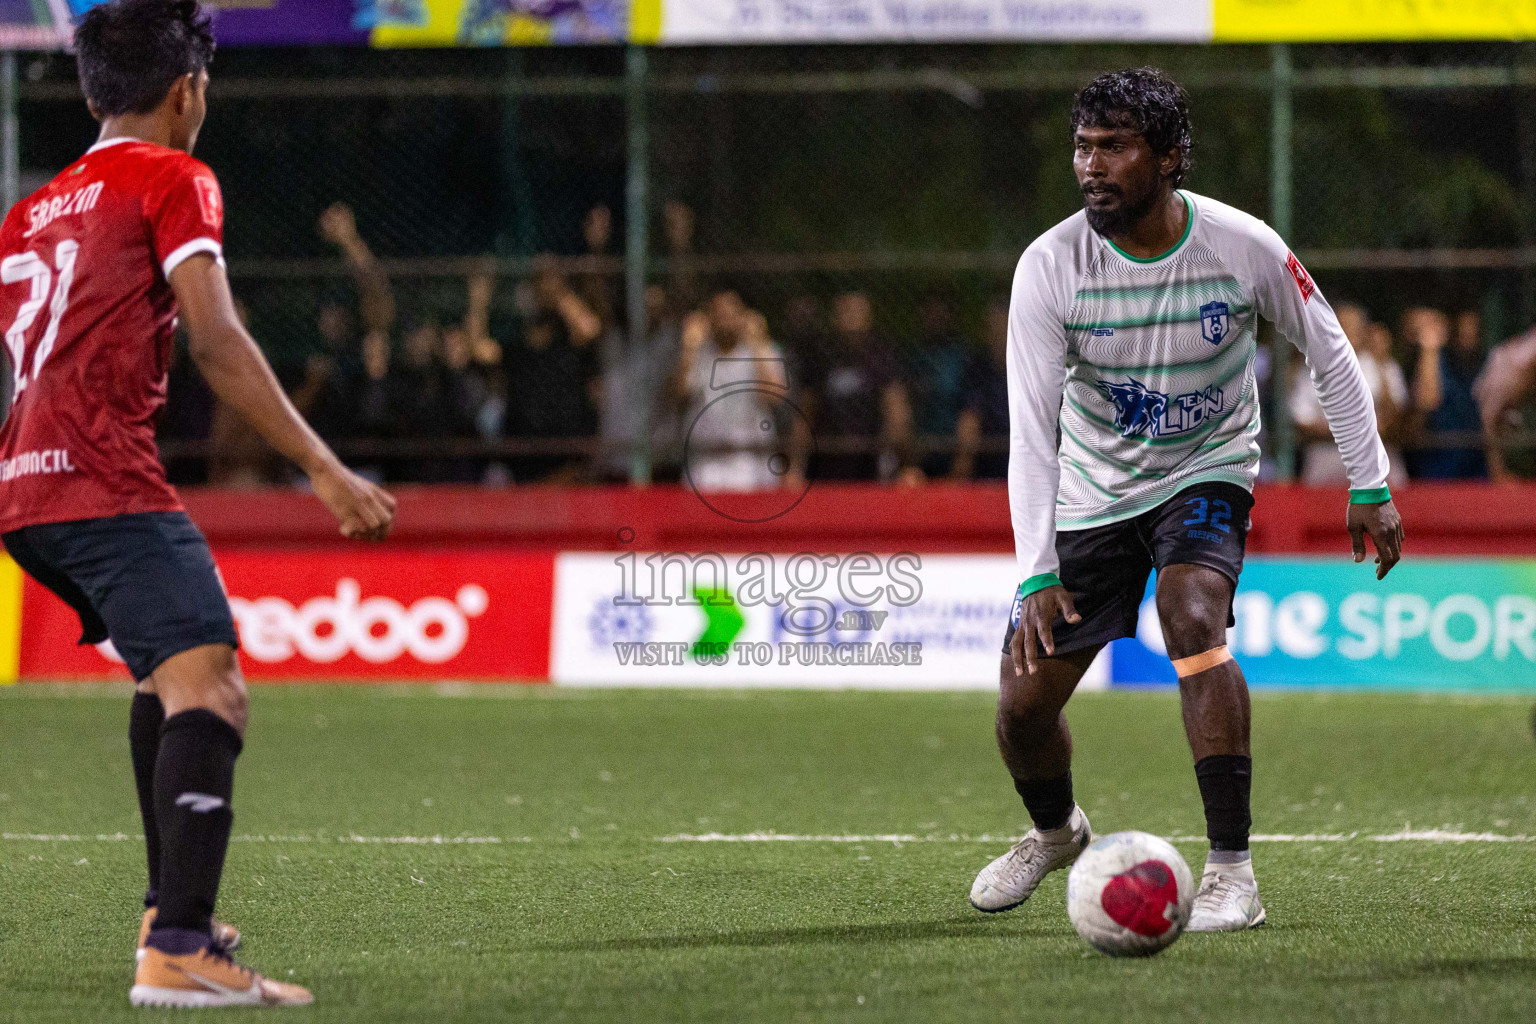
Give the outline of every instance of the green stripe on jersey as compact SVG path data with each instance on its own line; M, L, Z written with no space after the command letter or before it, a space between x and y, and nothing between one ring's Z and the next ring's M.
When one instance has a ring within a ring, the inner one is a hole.
M1096 329L1123 329L1152 327L1170 324L1199 323L1203 318L1197 309L1193 314L1186 312L1167 316L1133 319L1065 324L1065 329L1069 331L1090 331ZM1237 305L1229 308L1229 315L1238 316L1252 311L1252 305Z
M1131 298L1175 295L1219 286L1230 285L1237 295L1241 297L1241 286L1239 280L1229 274L1166 284L1127 286L1105 286L1082 288L1075 293L1074 300L1109 298Z
M1079 365L1087 366L1097 370L1123 372L1130 371L1139 371L1145 376L1164 371L1180 372L1201 369L1220 362L1232 356L1234 352L1240 353L1244 364L1250 359L1256 350L1256 338L1250 332L1247 337L1247 344L1233 344L1205 359L1191 362L1147 364L1146 363L1112 364L1095 361L1079 360ZM1229 373L1226 379L1231 379Z

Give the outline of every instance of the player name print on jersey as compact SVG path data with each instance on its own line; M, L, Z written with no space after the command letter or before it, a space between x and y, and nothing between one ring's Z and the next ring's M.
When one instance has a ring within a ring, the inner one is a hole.
M103 181L96 181L80 189L38 202L28 209L29 227L22 237L30 238L47 227L59 218L92 211L96 206L106 185Z
M75 469L67 449L24 452L12 458L0 460L0 482L5 482L21 476L73 473Z

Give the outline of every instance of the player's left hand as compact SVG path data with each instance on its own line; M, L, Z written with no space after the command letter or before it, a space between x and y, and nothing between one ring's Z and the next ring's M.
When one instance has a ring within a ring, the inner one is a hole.
M1349 504L1347 516L1347 526L1352 542L1354 562L1363 562L1367 554L1365 536L1369 535L1376 549L1377 579L1382 580L1400 559L1404 537L1402 521L1391 499L1378 504Z

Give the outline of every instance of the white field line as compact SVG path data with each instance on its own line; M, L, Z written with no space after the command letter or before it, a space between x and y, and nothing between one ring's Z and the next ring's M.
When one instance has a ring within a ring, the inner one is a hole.
M1019 841L1019 836L948 834L788 834L769 831L738 834L711 833L695 834L684 833L655 838L660 843L839 843L844 844L889 843L895 845L911 843L1011 843ZM1452 843L1536 843L1536 836L1516 835L1436 829L1414 829L1406 827L1397 833L1362 836L1357 833L1256 834L1249 837L1252 843L1339 843L1359 840L1380 843L1403 842ZM1206 843L1205 837L1180 835L1165 838L1174 843Z
M684 833L654 838L658 843L790 843L857 844L961 843L994 844L1017 842L1019 836L983 834L797 834L768 831L737 834L711 833L695 834ZM1252 843L1287 843L1298 844L1341 843L1357 841L1380 843L1418 842L1439 844L1490 843L1536 843L1536 835L1512 835L1444 829L1417 829L1407 826L1397 832L1363 836L1359 833L1254 834L1249 838ZM231 837L231 842L243 843L459 846L533 842L531 837L465 836L368 836L353 834L330 836L259 834L244 834ZM106 834L3 833L0 838L4 842L77 843L143 842L144 836L119 832ZM1170 842L1185 844L1206 843L1204 836L1177 835L1166 837Z
M531 837L461 836L367 836L352 834L337 836L283 835L246 835L231 836L230 842L313 843L362 844L373 845L473 845L532 842ZM56 843L61 842L141 842L145 836L120 833L87 835L77 834L12 833L0 833L0 840L7 841Z

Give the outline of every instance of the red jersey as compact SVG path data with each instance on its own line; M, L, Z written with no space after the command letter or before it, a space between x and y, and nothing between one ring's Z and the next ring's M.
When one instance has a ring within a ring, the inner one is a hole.
M116 139L98 144L31 197L15 205L0 228L0 323L15 371L16 396L11 416L0 433L0 533L31 525L135 513L181 510L179 499L167 481L155 444L155 423L164 403L178 309L167 275L186 258L206 251L221 260L223 209L217 180L204 164L181 152L138 140Z

